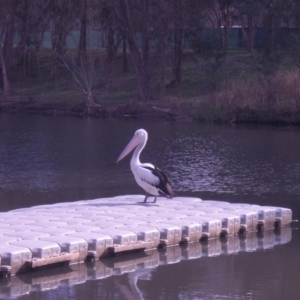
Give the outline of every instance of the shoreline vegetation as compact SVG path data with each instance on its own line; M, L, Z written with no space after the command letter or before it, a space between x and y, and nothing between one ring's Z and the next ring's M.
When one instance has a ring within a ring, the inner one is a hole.
M39 1L29 0L25 1L6 1L0 14L0 101L0 113L29 113L71 115L110 118L133 118L159 120L228 123L285 124L300 124L300 1L225 1L221 0L127 1Z
M164 99L161 99L159 91L159 63L154 52L152 56L153 66L151 73L151 99L147 101L140 101L136 86L136 78L133 64L128 61L128 71L123 73L121 53L115 60L113 79L108 80L105 76L104 52L94 57L94 62L98 61L100 71L93 79L93 97L94 105L88 107L85 94L77 86L68 69L62 68L57 68L58 75L47 78L51 53L46 51L40 58L39 64L34 65L27 77L16 82L9 96L0 95L0 113L21 113L86 116L105 118L126 118L188 122L231 123L276 124L282 125L289 124L300 125L300 70L293 58L283 53L275 73L269 73L266 63L259 52L249 54L248 52L239 50L227 51L225 56L218 60L213 57L208 57L189 51L183 53L182 68L183 78L180 87L173 87L171 82L166 84ZM172 68L166 68L166 80L171 79ZM34 75L38 71L40 75L37 79ZM16 78L22 78L22 74L16 74ZM70 54L70 64L73 59Z
M300 110L294 111L283 108L277 110L261 109L257 109L246 107L238 107L233 110L229 107L221 107L217 108L204 104L200 106L192 104L168 104L162 105L159 103L142 103L135 101L131 101L127 103L103 103L93 107L88 113L85 103L72 103L52 101L50 102L30 100L26 101L0 102L0 113L7 113L11 114L24 113L32 114L57 115L104 118L102 119L113 118L125 118L129 119L178 122L222 123L228 123L235 124L242 123L280 125L300 125Z

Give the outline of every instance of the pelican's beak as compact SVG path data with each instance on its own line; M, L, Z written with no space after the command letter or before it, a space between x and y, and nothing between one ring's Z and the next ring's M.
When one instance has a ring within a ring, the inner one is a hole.
M133 149L137 147L137 146L141 141L139 136L135 135L128 144L120 155L116 162L117 163L129 154Z

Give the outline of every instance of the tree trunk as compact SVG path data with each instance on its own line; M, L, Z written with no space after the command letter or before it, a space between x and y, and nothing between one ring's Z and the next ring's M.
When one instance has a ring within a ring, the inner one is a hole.
M106 68L106 79L105 77L106 83L106 84L107 89L110 85L113 79L114 75L114 71L115 51L115 42L114 38L115 34L115 30L111 27L113 26L109 26L106 37L106 62L105 60Z
M10 95L10 86L7 74L5 61L4 58L3 51L1 43L0 44L0 61L2 73L3 85L4 96L6 97ZM2 40L4 31L4 28L3 28L0 34L0 40Z
M122 55L123 67L123 73L128 72L128 67L127 50L127 43L126 36L124 36L123 39Z
M82 15L81 19L79 43L78 56L79 61L82 60L86 61L86 43L87 23L87 0L83 0Z
M3 45L3 54L7 71L9 70L11 61L13 56L13 41L15 29L15 18L12 12L10 12L7 17L6 22L6 30ZM9 5L12 6L14 2L10 1L9 1Z
M119 18L126 34L130 51L136 71L137 75L137 82L139 93L139 97L141 101L146 101L150 99L150 86L148 69L149 61L149 15L150 9L149 4L149 0L145 0L143 1L142 28L143 41L142 44L142 52L140 52L139 48L136 42L135 36L135 32L132 26L132 21L130 1L126 0L120 0L121 8L121 12Z
M176 19L175 22L176 29L175 27L174 32L174 48L173 69L173 75L172 84L176 86L176 87L180 85L182 80L181 68L182 58L182 48L183 30L182 25L183 27L182 16L182 0L176 0L175 5L175 13L174 15Z
M165 34L162 38L161 45L162 43L161 64L161 76L160 93L160 97L161 101L164 101L165 99L165 69L166 53L167 35Z
M254 48L254 42L257 26L255 26L254 16L252 15L247 15L247 27L248 31L246 31L246 28L242 27L242 31L243 37L247 51L252 53Z

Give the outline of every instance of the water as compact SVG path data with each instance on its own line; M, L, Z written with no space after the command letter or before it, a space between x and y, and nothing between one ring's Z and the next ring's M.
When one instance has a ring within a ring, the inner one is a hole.
M54 116L16 115L0 114L0 211L4 211L41 204L71 201L127 194L144 194L136 184L129 168L129 157L116 164L116 159L131 138L136 129L145 128L149 134L149 141L140 159L145 162L151 162L165 170L177 195L195 196L204 199L213 199L257 204L290 207L293 211L293 219L300 219L300 127L245 126L188 124L125 120L107 120ZM138 272L132 272L99 280L87 280L75 285L66 284L44 291L33 290L19 299L287 299L298 299L300 289L298 281L300 270L300 235L298 229L292 229L292 242L266 250L211 257L202 257L191 260L180 260L175 263L146 269ZM29 275L24 275L23 280L29 280Z

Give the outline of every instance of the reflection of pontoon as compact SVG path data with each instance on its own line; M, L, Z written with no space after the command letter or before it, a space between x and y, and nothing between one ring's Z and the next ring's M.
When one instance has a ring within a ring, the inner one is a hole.
M249 251L257 249L257 245L264 249L274 242L268 240L265 232L265 237L252 245L253 240L251 232L261 231L264 229L285 226L290 224L292 220L292 212L289 208L268 207L246 204L232 204L220 201L203 201L197 198L177 197L171 200L162 199L157 203L143 203L144 196L135 195L75 202L71 203L61 203L16 210L0 214L0 259L2 275L11 275L43 266L64 262L77 263L84 261L88 258L95 260L111 255L132 250L151 250L161 246L166 247L183 243L199 242L199 240L206 240L201 251L209 256L235 251L236 246L230 247L230 236L236 237L241 233L246 233L240 244L240 250ZM168 264L171 261L169 257L165 257ZM228 242L223 242L226 237ZM174 253L174 257L179 256Z
M131 292L139 299L143 299L142 294L137 285L138 279L150 279L152 271L160 265L179 263L183 260L199 259L212 256L236 254L241 251L247 251L248 252L271 248L277 245L287 243L291 240L291 227L283 227L279 233L275 233L274 230L267 230L262 233L252 232L246 235L241 238L235 235L229 236L226 240L218 239L210 239L203 242L186 243L180 246L178 245L158 250L149 250L149 251L98 260L56 268L25 274L18 274L9 278L0 279L0 299L6 299L12 297L17 297L35 291L39 291L55 289L62 285L71 285L80 284L90 280L97 280L106 278L112 276L118 276L127 273L131 274L128 277Z

